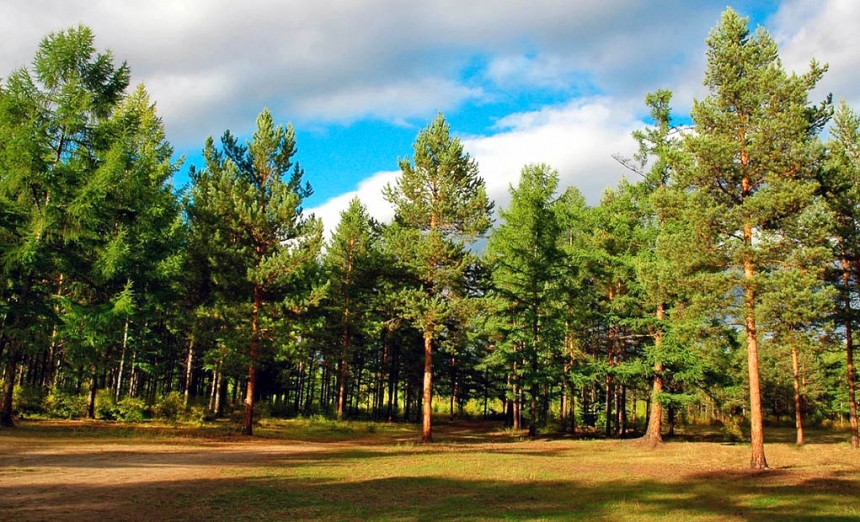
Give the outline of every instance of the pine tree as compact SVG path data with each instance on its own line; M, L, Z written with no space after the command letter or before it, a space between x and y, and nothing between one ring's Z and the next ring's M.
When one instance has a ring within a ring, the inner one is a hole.
M828 102L817 108L808 106L807 95L825 71L813 61L810 72L800 76L785 73L780 63L776 43L762 27L751 35L745 19L729 8L707 40L708 65L704 82L711 92L705 99L695 101L691 115L697 130L685 138L686 149L693 157L693 166L680 174L681 184L693 190L695 203L701 209L695 226L698 233L709 237L711 253L719 259L724 269L721 295L741 297L733 303L745 330L748 362L752 453L750 464L753 469L766 468L759 369L759 336L756 313L762 280L777 260L778 252L769 249L768 235L809 204L815 192L816 136L827 119Z
M293 126L276 126L269 111L265 110L257 117L257 127L250 141L243 145L227 131L222 138L222 151L217 150L212 139L208 139L204 151L206 167L198 176L192 193L194 214L201 224L208 227L212 279L223 298L246 311L248 348L247 353L247 382L243 434L252 435L260 341L271 338L270 309L289 298L301 302L300 296L291 295L285 290L319 255L322 239L322 224L317 218L302 215L302 201L311 194L310 184L302 184L304 171L293 160L296 150Z
M833 224L833 254L839 261L839 270L831 275L832 284L839 290L836 321L844 327L846 354L846 378L853 449L860 448L860 429L858 425L853 333L857 322L857 313L852 304L858 296L858 273L860 269L860 126L860 117L843 101L839 105L834 117L834 123L827 146L828 158L822 181L824 200L835 218Z
M422 416L422 441L431 442L433 346L445 328L445 323L454 311L457 300L463 298L464 277L470 256L463 247L490 228L492 203L488 200L483 179L479 176L477 163L465 153L459 139L451 136L449 127L441 112L428 127L419 132L414 147L414 160L400 159L401 175L394 184L385 186L384 196L394 207L400 237L395 241L399 259L421 281L421 285L403 294L403 315L423 333L424 345L423 409Z

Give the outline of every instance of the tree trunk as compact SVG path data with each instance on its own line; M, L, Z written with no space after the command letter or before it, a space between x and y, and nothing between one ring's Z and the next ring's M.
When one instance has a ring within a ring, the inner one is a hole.
M93 365L92 377L89 389L86 407L86 417L90 419L95 419L95 404L98 387L98 372L97 365Z
M453 422L455 418L455 408L457 400L457 384L456 361L455 357L452 356L450 369L451 369L450 375L451 383L451 392L449 410L449 421Z
M193 365L194 343L193 337L189 339L188 355L187 353L185 376L185 385L183 401L183 405L186 409L188 406L190 395ZM124 338L124 346L125 344L125 336ZM125 349L123 346L123 353Z
M750 468L755 469L768 469L764 449L763 416L760 382L757 334L755 315L756 293L753 285L754 269L751 255L747 252L744 256L744 275L745 323L747 341L750 396L751 450ZM752 226L748 219L744 224L743 230L744 248L751 248L752 240ZM743 182L745 186L749 185L749 181L745 178Z
M843 295L844 306L847 366L848 399L849 405L849 414L852 436L852 448L856 449L860 448L860 432L858 432L858 422L856 396L856 377L853 353L853 322L850 293L849 289L850 279L850 262L843 258L842 260L844 296Z
M122 345L120 362L118 367L117 376L114 393L114 397L116 401L120 401L122 386L127 346L129 320L127 316L124 325Z
M517 362L513 362L512 389L512 426L513 430L518 431L521 429L520 419L521 419L520 411L519 390L519 377L517 373Z
M654 336L655 350L658 354L655 361L654 368L655 373L650 402L650 409L646 432L643 438L644 442L652 447L663 443L661 434L662 424L663 408L659 399L664 387L663 374L664 368L659 355L663 334L662 327L662 323L665 317L665 311L664 306L661 302L657 309L656 316L658 323Z
M2 400L0 400L0 427L14 427L13 408L13 398L16 368L19 355L19 350L17 342L13 341L10 344L5 366L3 388Z
M795 416L797 434L796 441L797 445L804 445L804 436L802 414L802 404L801 387L799 367L798 353L796 345L792 344L791 349L794 386Z
M246 394L245 401L245 413L242 434L249 436L253 434L253 423L254 401L256 378L256 371L258 344L259 328L259 317L262 300L262 289L256 285L254 288L254 301L252 310L250 356Z
M342 420L344 416L344 412L346 401L346 397L348 369L348 364L346 360L342 359L339 364L338 375L338 392L336 410L336 416L338 420Z
M423 387L422 431L421 442L432 442L432 330L427 329L424 333L424 364Z

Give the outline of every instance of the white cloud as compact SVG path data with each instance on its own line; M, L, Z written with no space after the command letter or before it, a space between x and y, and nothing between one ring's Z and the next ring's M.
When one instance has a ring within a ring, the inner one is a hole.
M394 218L394 213L390 204L383 199L382 192L384 187L389 183L393 183L400 173L399 171L379 172L361 181L356 189L330 199L318 206L306 210L322 219L326 232L326 238L330 236L340 221L340 214L348 208L350 201L357 196L367 208L370 216L382 222L389 222Z
M640 104L606 97L578 99L564 106L548 108L538 111L512 115L500 121L498 126L502 131L491 136L472 138L464 141L464 146L477 160L487 185L488 194L496 201L497 207L506 207L509 201L508 186L517 184L522 166L531 163L546 163L559 171L561 189L574 185L581 190L591 204L597 204L604 189L616 184L625 170L613 158L613 153L629 157L636 149L630 133L645 124L635 116Z
M146 2L117 2L106 0L7 0L0 4L0 33L5 37L0 53L0 75L30 62L40 39L49 32L82 23L94 28L97 49L112 48L117 59L129 61L136 81L144 81L158 105L171 139L178 146L198 145L206 135L246 128L263 106L273 107L283 118L348 122L363 117L396 121L412 117L428 118L438 109L450 111L464 102L489 94L460 78L476 56L484 57L503 92L505 79L543 87L559 85L572 74L594 80L596 88L617 95L640 94L666 84L665 74L683 68L689 57L700 54L702 37L724 7L723 0L643 2L628 0L612 2L560 2L553 0L429 0L425 2L378 0L347 2L188 0L153 0Z
M829 0L822 2L811 2L807 0L789 0L784 3L770 21L771 32L780 44L780 53L787 69L802 73L808 71L810 60L814 58L820 62L829 64L830 68L813 94L812 101L817 101L831 92L836 99L843 98L856 108L860 105L860 85L857 81L857 72L860 68L860 53L856 44L857 29L860 24L860 3L850 0Z
M510 201L508 186L517 184L522 166L531 163L546 163L559 171L562 190L568 186L576 186L583 192L590 204L597 204L603 191L618 182L625 170L611 157L617 153L626 156L632 155L636 147L630 132L645 125L636 117L637 103L603 97L579 100L562 106L512 115L499 122L499 132L493 135L469 137L462 140L465 149L479 164L480 172L486 183L488 194L498 207L506 207ZM336 227L341 212L346 209L350 200L356 196L366 205L373 216L383 221L390 221L394 212L382 196L382 187L395 180L400 172L381 172L363 181L356 190L331 199L319 206L308 210L323 218L324 223L329 231Z
M426 78L411 82L400 82L383 86L371 85L353 86L347 90L325 93L307 98L299 109L300 116L331 121L350 120L368 116L389 121L401 121L407 118L429 113L443 107L456 107L466 100L481 98L482 90L478 88L469 88L452 81L438 78Z

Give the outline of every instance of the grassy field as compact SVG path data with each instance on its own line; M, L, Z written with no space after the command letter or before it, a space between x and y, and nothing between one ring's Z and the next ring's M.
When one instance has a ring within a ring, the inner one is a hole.
M251 440L239 437L223 426L204 428L146 424L29 421L12 430L0 431L0 520L30 521L35 520L386 520L409 521L458 520L633 520L723 521L772 520L860 521L860 453L852 450L844 433L811 431L806 447L794 447L790 430L773 429L765 433L770 442L765 449L772 469L763 473L745 470L749 455L748 445L701 441L700 432L651 450L632 441L547 439L530 441L486 423L439 423L434 445L418 445L414 426L316 421L286 421L263 424Z

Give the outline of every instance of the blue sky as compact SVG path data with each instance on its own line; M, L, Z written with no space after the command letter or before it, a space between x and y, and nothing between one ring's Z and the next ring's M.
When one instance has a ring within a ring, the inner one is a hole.
M704 40L726 6L726 0L580 1L534 0L435 0L275 1L165 0L117 2L108 0L7 0L0 4L0 32L5 36L0 55L0 77L30 61L42 36L82 22L94 29L98 49L111 48L117 60L126 60L132 68L134 82L144 82L157 106L177 155L186 154L186 163L175 182L183 184L189 164L200 163L200 150L207 135L220 136L226 128L242 136L251 131L257 114L267 106L281 123L292 122L296 129L300 162L316 192L304 206L322 217L330 229L351 197L357 194L377 217L385 219L392 215L379 190L397 176L397 158L409 156L416 133L441 109L478 163L491 195L501 207L507 204L507 189L526 162L546 162L559 170L563 186L577 185L592 204L624 174L612 154L630 155L635 147L629 133L645 124L644 95L657 88L671 88L679 117L687 113L694 97L703 97ZM849 0L758 1L732 2L732 8L767 28L780 44L785 67L803 72L813 56L831 67L815 96L823 97L828 91L858 108L860 89L854 73L860 66L854 31L860 24L860 3Z

